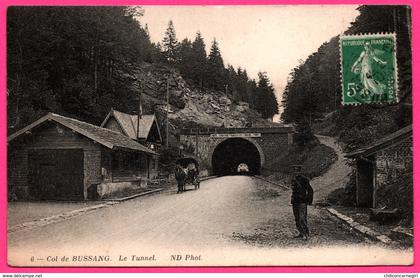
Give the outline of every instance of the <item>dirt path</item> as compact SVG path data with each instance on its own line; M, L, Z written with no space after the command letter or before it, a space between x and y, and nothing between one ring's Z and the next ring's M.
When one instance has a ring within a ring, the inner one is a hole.
M313 187L315 192L314 195L314 202L323 202L330 192L338 188L344 187L344 186L348 180L348 176L352 169L346 163L343 152L339 145L335 142L335 138L327 136L317 135L317 137L320 141L323 144L334 149L338 157L337 161L331 165L330 169L323 175L315 178L310 182Z

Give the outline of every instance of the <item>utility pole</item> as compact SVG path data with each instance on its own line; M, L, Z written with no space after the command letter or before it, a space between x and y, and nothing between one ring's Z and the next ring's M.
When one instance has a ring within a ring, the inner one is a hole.
M141 84L139 98L138 115L137 123L136 140L140 139L139 138L140 121L141 120L142 116L142 99L143 87Z
M166 147L170 146L169 145L169 112L169 76L168 74L167 80L167 84L166 101Z

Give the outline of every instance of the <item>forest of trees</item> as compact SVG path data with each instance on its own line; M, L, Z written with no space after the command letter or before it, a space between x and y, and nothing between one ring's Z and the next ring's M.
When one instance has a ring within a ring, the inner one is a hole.
M196 86L229 92L235 101L246 101L259 110L266 119L278 112L272 87L266 75L260 74L265 80L258 82L250 79L244 69L225 68L217 41L213 40L210 52L207 56L203 37L198 32L194 41L187 40L177 41L174 24L170 21L162 43L152 43L149 36L148 26L140 23L144 10L139 7L8 7L7 20L7 58L8 132L15 131L49 112L54 112L79 118L86 121L99 123L111 107L125 111L135 111L138 93L132 77L139 64L143 62L161 64L177 68L184 78ZM269 105L270 109L264 108L262 103Z
M175 28L173 22L169 21L161 47L164 58L168 63L178 68L183 77L196 86L203 87L226 92L232 97L234 101L241 101L248 102L250 106L260 112L263 118L271 118L278 113L278 104L273 87L266 73L261 71L258 75L258 81L249 78L246 70L241 68L236 69L230 65L225 66L218 42L215 38L212 40L209 54L207 55L204 39L199 31L197 32L193 42L187 38L178 43Z
M150 41L147 29L141 27L134 18L143 14L143 10L139 8L109 7L9 7L7 22L7 63L8 123L9 131L17 129L27 124L51 111L65 115L75 116L93 122L99 122L112 106L129 111L135 109L137 93L133 91L132 80L126 75L136 68L137 64L144 61L153 62L154 56L159 55L159 51Z
M346 146L347 150L359 147L411 123L412 108L411 103L411 35L410 8L403 6L359 6L360 14L344 34L355 34L389 32L395 32L397 36L397 56L399 79L399 103L392 105L378 105L342 106L341 101L341 93L339 41L339 36L334 37L329 41L320 46L318 50L311 55L290 73L289 80L283 95L284 111L282 115L283 121L287 123L297 123L311 126L317 119L321 119L326 113L334 112L334 132Z

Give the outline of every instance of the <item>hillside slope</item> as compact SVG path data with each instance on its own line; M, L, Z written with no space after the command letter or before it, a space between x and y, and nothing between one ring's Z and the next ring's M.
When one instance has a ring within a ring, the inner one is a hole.
M135 80L134 84L138 89L143 88L143 109L144 113L151 113L155 112L162 123L163 123L166 116L166 105L167 87L169 87L169 119L172 132L177 128L194 127L230 127L259 126L269 126L277 124L261 118L261 115L251 108L248 103L244 102L234 103L230 96L226 95L222 92L203 88L198 88L187 83L178 72L164 65L142 63L130 77Z

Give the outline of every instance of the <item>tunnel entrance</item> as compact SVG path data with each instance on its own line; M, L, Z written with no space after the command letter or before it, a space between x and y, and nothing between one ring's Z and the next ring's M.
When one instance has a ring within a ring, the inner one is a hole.
M213 174L220 176L224 175L243 174L247 173L251 175L260 174L261 162L260 154L256 146L251 142L245 139L239 138L231 138L233 139L228 139L219 144L215 149L212 156L212 164ZM247 167L243 167L245 163Z

